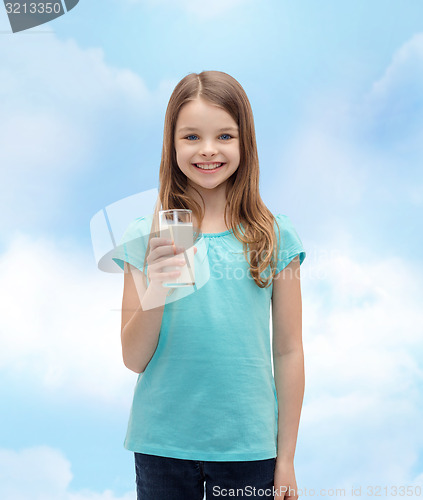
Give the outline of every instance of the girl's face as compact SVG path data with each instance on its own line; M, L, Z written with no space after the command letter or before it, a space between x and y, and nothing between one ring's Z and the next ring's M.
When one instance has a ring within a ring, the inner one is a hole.
M186 104L181 108L176 122L174 142L177 162L180 169L188 178L188 184L194 185L198 189L213 189L224 185L229 177L237 170L240 161L239 130L235 120L224 110L199 98ZM214 168L206 171L204 167Z

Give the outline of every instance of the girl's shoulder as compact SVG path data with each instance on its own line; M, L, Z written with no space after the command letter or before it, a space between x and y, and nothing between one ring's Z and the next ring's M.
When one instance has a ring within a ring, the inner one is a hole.
M285 214L278 213L274 215L275 219L275 232L279 246L279 259L278 270L281 269L284 262L287 258L290 259L294 255L299 254L300 258L300 264L304 261L306 254L302 241L290 217Z
M123 270L125 261L140 269L142 269L144 257L147 248L151 226L152 217L146 216L139 216L127 223L122 236L118 239L118 243L115 247L112 254L112 260Z
M149 215L145 216L140 216L130 221L125 230L122 238L122 242L127 241L135 237L148 236L150 232L153 219L153 215Z
M274 214L275 222L275 226L276 230L282 232L280 233L288 232L293 229L294 229L294 226L291 219L288 215L280 213L276 214Z

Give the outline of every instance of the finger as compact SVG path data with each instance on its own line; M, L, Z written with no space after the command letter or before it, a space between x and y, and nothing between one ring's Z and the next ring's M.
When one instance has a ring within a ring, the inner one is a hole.
M164 245L168 245L174 242L166 238L160 237L152 237L150 240L150 249L152 250Z
M174 245L163 244L151 249L149 256L153 262L160 262L165 259L180 254L185 250L181 247L177 247Z
M151 274L150 282L151 281L157 281L161 282L166 281L180 275L182 271L178 270L177 271L173 271L162 273L164 272L156 272Z
M172 255L167 255L156 259L150 263L150 268L153 272L158 273L166 272L165 268L170 266L174 267L175 266L182 266L186 264L186 261L183 254L179 254L174 256Z

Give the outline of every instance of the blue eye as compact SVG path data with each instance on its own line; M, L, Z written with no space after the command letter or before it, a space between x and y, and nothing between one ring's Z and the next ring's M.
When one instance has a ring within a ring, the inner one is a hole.
M226 138L222 140L228 140L232 138L233 137L229 134L224 133L226 134L221 134L220 137L221 138L225 136L226 136ZM190 141L191 141L193 137L197 138L199 137L195 134L192 134L187 136L184 138Z

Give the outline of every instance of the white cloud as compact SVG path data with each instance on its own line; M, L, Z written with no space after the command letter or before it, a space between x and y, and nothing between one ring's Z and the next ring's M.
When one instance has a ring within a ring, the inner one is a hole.
M366 131L373 139L378 141L383 145L387 144L392 149L396 149L407 157L412 150L422 152L423 142L423 33L417 33L394 53L391 61L381 77L373 83L360 108L360 114Z
M423 203L423 178L420 166L423 152L423 33L414 36L395 51L390 62L380 77L368 84L368 91L360 93L354 88L341 87L315 90L303 98L302 116L295 132L280 152L280 176L273 184L273 193L275 200L286 199L287 203L304 210L302 215L305 220L311 206L316 220L322 221L321 225L329 234L334 226L342 226L342 221L350 221L354 219L352 208L361 222L369 212L371 222L375 222L375 213L380 214L379 224L388 224L389 220L383 221L383 217L391 217L390 206L395 206L396 213L400 212L402 203L406 211L409 206L421 207Z
M136 492L129 492L122 496L116 496L109 490L99 493L86 490L77 492L70 492L72 479L71 464L59 450L44 446L39 446L18 451L5 449L0 449L0 499L5 500L127 500L136 500Z
M92 253L84 253L69 241L56 242L43 238L34 240L18 232L7 249L0 257L0 280L3 289L0 307L0 368L11 376L18 377L30 373L29 382L39 389L55 392L65 388L70 397L89 397L106 403L119 404L129 407L136 376L123 365L120 341L120 312L123 281L123 275L108 274L97 271Z
M369 254L366 261L358 261L353 244L349 249L341 248L332 254L313 259L310 277L306 266L303 272L303 327L306 380L305 400L302 412L297 458L300 464L299 476L304 487L328 487L357 484L418 484L414 473L423 445L423 436L420 431L423 379L423 370L419 361L423 358L423 313L421 309L423 294L420 284L423 278L423 268L400 258L385 258ZM335 231L332 241L328 241L329 248L335 248L338 237Z
M414 35L411 39L405 42L393 55L391 62L384 72L381 78L373 83L371 90L372 99L391 100L393 94L406 98L411 102L414 100L420 100L423 94L423 90L422 86L423 80L423 33L419 33ZM390 102L396 106L398 102ZM408 112L413 110L407 109Z
M2 175L0 186L0 197L3 207L9 208L0 212L0 226L4 235L7 229L50 219L62 204L71 176L95 167L97 158L109 147L113 147L115 131L130 133L150 121L145 118L154 116L164 105L170 93L171 82L163 81L151 92L141 77L127 69L114 67L107 64L103 50L98 48L83 49L72 39L61 41L53 34L29 38L24 36L0 37L0 135L2 139L0 151L0 171Z
M312 101L305 100L304 117L299 132L282 154L283 182L278 183L278 197L282 186L286 186L286 197L292 188L300 198L299 209L305 208L298 220L314 218L317 243L304 241L308 256L303 267L303 327L306 377L306 389L297 449L297 481L304 487L346 487L348 494L352 485L421 485L421 453L423 437L420 431L421 409L423 401L423 371L420 361L423 357L422 268L418 261L394 256L398 238L390 205L397 211L402 202L421 206L423 190L417 176L422 151L423 53L423 36L418 34L397 51L384 74L364 97L347 95L345 89L312 95ZM380 225L388 228L386 240L373 236L372 231L380 233L381 229L366 225L366 210L373 225L375 211L380 211ZM371 248L369 240L378 244Z
M359 151L350 143L335 133L333 129L337 124L329 122L329 117L320 117L315 121L311 119L304 124L299 135L291 143L289 149L284 152L287 158L283 160L283 164L291 167L284 169L284 184L288 189L292 186L298 186L298 194L301 198L309 200L321 210L329 209L335 206L341 206L350 207L359 204L367 188L368 171L363 165L363 158Z

